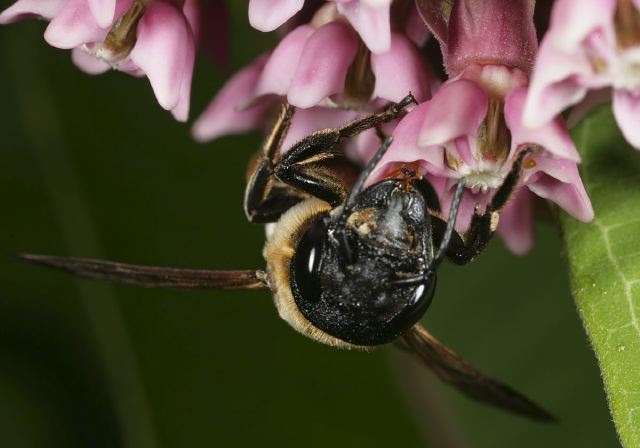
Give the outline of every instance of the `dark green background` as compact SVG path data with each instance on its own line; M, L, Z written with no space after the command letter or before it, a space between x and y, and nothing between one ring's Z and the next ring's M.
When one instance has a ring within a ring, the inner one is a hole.
M278 318L267 291L189 292L129 289L73 280L64 275L16 262L9 255L20 251L106 258L136 263L213 268L262 268L263 228L246 223L241 205L246 161L261 142L258 134L230 137L202 146L191 141L188 126L178 123L157 105L147 82L115 72L91 78L72 67L69 53L48 47L42 39L44 24L31 21L0 28L0 131L2 224L0 238L0 445L9 447L90 446L174 447L247 446L407 446L468 447L613 446L617 443L604 398L596 364L572 303L558 231L549 225L538 226L536 248L528 257L514 257L496 240L481 259L469 267L442 267L437 297L424 322L435 335L478 366L529 395L558 416L558 424L541 425L476 404L436 382L424 368L399 354L381 350L370 354L333 350L300 337ZM233 6L232 69L238 69L275 40L248 28L244 4ZM192 116L197 116L227 76L201 59L194 82Z

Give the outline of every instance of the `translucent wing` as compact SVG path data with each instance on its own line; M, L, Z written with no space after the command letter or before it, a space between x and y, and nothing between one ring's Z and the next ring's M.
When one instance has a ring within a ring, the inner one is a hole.
M554 421L555 419L551 414L521 394L504 384L485 375L437 340L418 323L402 336L400 346L404 349L417 355L429 369L433 371L441 380L453 386L468 396L479 401L525 416L542 421Z
M81 277L103 280L134 286L149 288L166 288L187 289L210 288L249 288L268 287L267 275L262 271L256 270L242 270L222 271L144 266L90 259L60 257L47 255L19 254L18 258L23 260L68 272Z

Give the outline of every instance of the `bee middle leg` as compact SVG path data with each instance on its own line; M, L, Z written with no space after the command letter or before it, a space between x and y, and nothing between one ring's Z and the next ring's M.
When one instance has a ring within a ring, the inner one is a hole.
M280 149L289 129L292 118L296 108L284 102L271 132L264 142L262 148L257 152L249 166L247 177L247 184L244 199L244 210L249 221L255 223L267 223L277 221L282 213L303 199L304 195L274 177L273 171L280 157Z

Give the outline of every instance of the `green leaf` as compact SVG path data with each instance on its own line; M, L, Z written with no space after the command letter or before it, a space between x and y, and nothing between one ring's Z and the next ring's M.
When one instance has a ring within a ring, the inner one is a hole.
M563 213L562 219L563 229L571 276L571 284L577 306L596 353L607 393L610 408L622 444L627 447L640 447L640 152L629 146L618 129L610 108L606 107L593 112L574 130L574 138L583 158L581 169L582 177L594 207L596 218L591 224L580 223Z

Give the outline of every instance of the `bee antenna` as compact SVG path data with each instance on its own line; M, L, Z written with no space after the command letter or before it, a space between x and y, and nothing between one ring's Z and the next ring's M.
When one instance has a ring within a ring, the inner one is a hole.
M342 210L336 221L335 227L336 235L342 254L346 259L348 264L352 264L354 260L353 255L353 251L349 244L344 231L347 219L356 202L356 198L362 190L367 179L386 152L393 141L393 137L389 136L383 142L381 146L367 164L356 181L345 202Z

